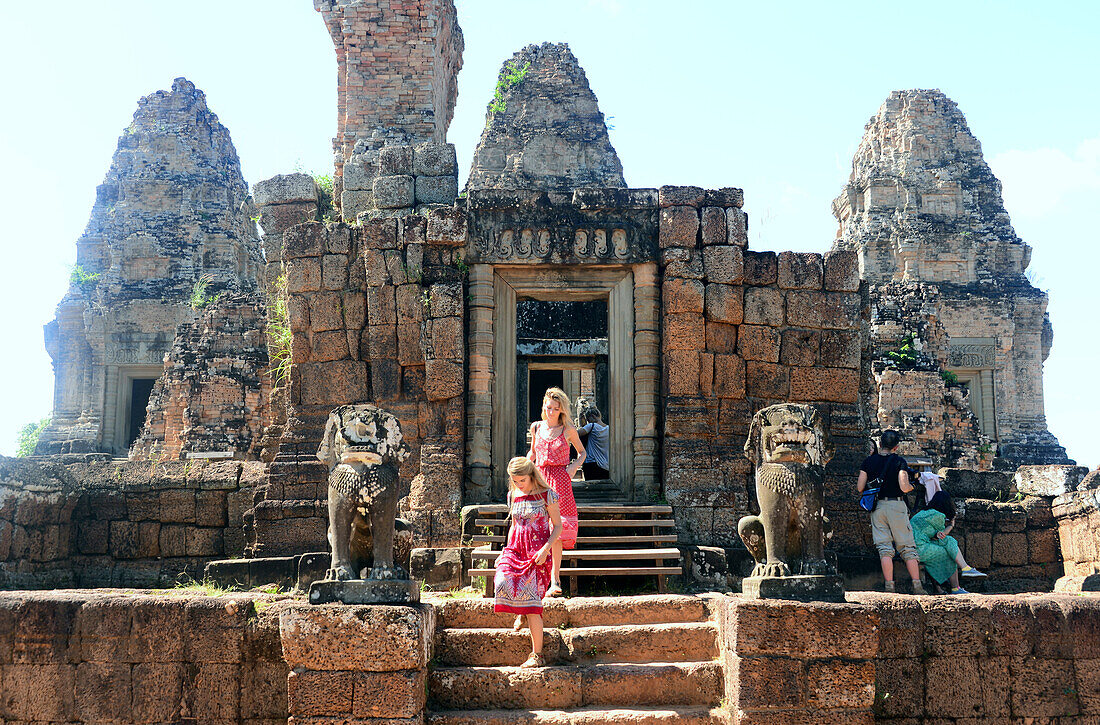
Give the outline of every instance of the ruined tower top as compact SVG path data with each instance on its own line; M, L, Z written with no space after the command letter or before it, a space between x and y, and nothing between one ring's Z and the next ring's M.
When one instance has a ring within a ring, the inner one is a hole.
M498 78L497 90L487 109L487 122L476 151L467 189L533 189L567 191L581 187L626 187L622 166L609 138L605 121L583 70L566 44L545 43L525 47L504 63Z
M376 147L386 142L409 145L425 142L444 143L457 98L457 75L462 66L463 38L453 0L314 0L314 8L321 13L335 45L338 65L338 106L337 133L334 143L337 179L341 176L344 160L350 157L358 140Z
M83 295L100 303L137 298L164 300L187 298L199 276L210 275L212 289L249 288L254 284L261 262L259 245L248 207L248 189L228 130L208 108L204 93L184 78L176 78L170 91L158 91L140 99L131 124L124 130L103 183L98 187L96 200L86 229L78 244L77 264L85 275L100 274L93 284L81 284Z
M833 203L833 211L840 224L837 247L860 251L864 277L870 281L900 280L956 283L989 282L996 278L1020 280L1030 258L1030 248L1016 236L1002 202L1001 185L984 159L979 141L974 137L957 105L939 90L893 91L868 124L855 154L849 183Z

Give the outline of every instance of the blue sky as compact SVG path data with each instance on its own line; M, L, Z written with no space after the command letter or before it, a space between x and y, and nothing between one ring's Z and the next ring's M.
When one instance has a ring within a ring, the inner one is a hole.
M654 0L457 0L466 46L456 114L449 133L465 176L500 64L522 45L540 41L569 42L612 124L611 136L631 187L683 184L744 187L753 249L825 251L837 228L828 206L845 182L864 125L893 88L940 88L958 103L1004 188L1005 202L1018 234L1033 247L1032 276L1048 291L1056 341L1045 369L1047 415L1051 429L1081 464L1100 465L1095 411L1100 410L1095 278L1100 267L1100 234L1092 214L1100 188L1100 50L1095 40L1100 4L1085 2L1039 4L1022 2L824 3L658 2ZM120 135L141 96L170 86L174 76L186 76L206 92L210 106L230 130L249 184L289 170L330 170L335 120L335 61L331 42L310 0L191 0L186 3L52 0L46 9L29 2L0 5L0 211L0 302L9 354L0 357L0 379L8 382L0 412L0 453L11 454L18 428L51 412L52 372L40 332L63 293L79 237Z

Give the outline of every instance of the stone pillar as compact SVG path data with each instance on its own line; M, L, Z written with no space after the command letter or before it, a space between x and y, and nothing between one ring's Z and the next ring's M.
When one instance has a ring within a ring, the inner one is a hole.
M301 725L340 722L377 723L422 723L426 701L427 668L432 656L435 615L432 605L404 606L296 605L280 613L279 626L283 655L290 671L287 682L288 716Z
M492 265L476 264L470 267L469 286L468 380L466 471L466 498L471 503L484 503L490 501L492 460L491 441L491 420L493 413L493 312L494 298Z
M657 426L659 401L660 371L659 290L657 284L657 264L647 263L634 267L634 345L635 349L634 370L634 486L636 495L645 500L651 500L659 497L658 444Z

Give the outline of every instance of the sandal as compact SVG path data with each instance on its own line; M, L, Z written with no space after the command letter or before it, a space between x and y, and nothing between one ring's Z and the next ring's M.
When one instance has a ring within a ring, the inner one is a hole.
M552 584L547 590L545 596L548 597L561 597L563 594L563 590L559 584Z
M546 667L547 663L542 654L533 652L529 656L519 667L522 668L535 668Z
M513 631L519 632L525 627L526 623L526 619L524 615L517 615L514 621L513 626Z

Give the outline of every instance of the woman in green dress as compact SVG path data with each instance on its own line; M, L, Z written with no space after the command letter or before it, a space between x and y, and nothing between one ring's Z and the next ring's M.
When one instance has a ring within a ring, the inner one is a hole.
M948 535L954 526L955 510L954 504L947 492L939 491L928 503L928 507L914 515L910 521L919 558L930 576L941 586L949 582L951 595L969 593L960 586L959 574L969 577L984 577L985 575L967 564L959 549L957 541Z

